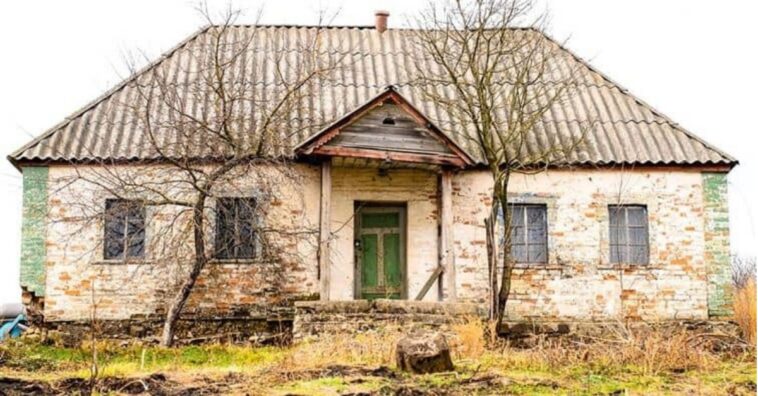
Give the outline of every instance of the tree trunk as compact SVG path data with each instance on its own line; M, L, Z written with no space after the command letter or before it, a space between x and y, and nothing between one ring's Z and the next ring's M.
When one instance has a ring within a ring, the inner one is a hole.
M503 266L500 283L500 288L498 293L497 316L497 332L500 333L503 328L503 319L505 315L506 307L511 290L512 264L510 257L511 249L510 227L511 219L508 210L508 199L507 192L510 173L506 170L500 180L495 185L493 210L500 211L503 215L504 238L503 251Z
M206 196L202 193L193 209L193 234L195 250L195 259L190 273L175 296L168 309L162 333L161 342L162 346L169 347L173 344L175 332L175 326L178 319L199 276L207 261L205 250L204 213Z
M498 278L498 255L497 250L498 246L497 229L497 213L493 206L489 217L485 218L486 240L487 245L489 292L488 298L489 302L489 319L493 320L498 318Z

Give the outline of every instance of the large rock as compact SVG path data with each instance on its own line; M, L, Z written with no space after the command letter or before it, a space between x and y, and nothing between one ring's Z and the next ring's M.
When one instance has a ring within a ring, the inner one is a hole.
M425 332L423 333L413 333L402 338L397 342L396 349L396 357L397 367L401 370L419 374L440 372L453 370L454 368L451 358L450 349L445 338L441 333L435 332Z

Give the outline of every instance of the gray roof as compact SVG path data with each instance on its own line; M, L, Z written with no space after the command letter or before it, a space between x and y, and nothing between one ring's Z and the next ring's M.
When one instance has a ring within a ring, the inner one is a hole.
M647 165L736 165L736 160L689 132L562 47L562 63L551 72L559 74L578 69L579 90L570 99L555 104L536 127L526 146L527 151L539 152L545 146L570 140L590 121L596 125L568 155L567 164L604 165L624 164ZM320 27L322 49L319 56L347 60L348 64L331 82L312 87L298 111L290 117L291 129L281 131L284 144L274 154L290 154L292 148L323 127L352 111L392 84L411 103L475 158L482 158L472 139L465 138L466 128L454 128L442 107L431 102L410 81L414 61L409 50L412 30L390 29L381 34L371 27ZM210 27L206 27L188 38L137 74L121 83L10 155L12 163L114 160L119 161L156 159L157 155L149 146L146 135L122 105L135 102L135 84L142 75L158 69L182 80L182 74L194 69L193 62L201 62L208 47ZM256 40L248 49L242 61L246 68L238 73L247 73L252 97L262 97L274 82L267 65L271 62L269 54L283 52L296 59L299 40L314 34L320 28L301 26L233 26L229 34L244 36L256 31ZM179 155L206 158L216 155L211 144ZM195 107L199 112L208 103L198 103ZM444 93L449 87L440 86L438 91ZM542 36L553 45L560 46L546 36Z

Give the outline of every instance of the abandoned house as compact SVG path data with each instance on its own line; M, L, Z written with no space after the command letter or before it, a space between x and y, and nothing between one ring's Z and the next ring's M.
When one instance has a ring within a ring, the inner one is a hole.
M421 92L411 76L415 72L410 29L385 29L384 27L226 26L226 35L253 38L228 76L254 98L266 98L277 76L273 69L300 67L300 42L319 32L319 49L315 54L324 58L340 58L344 65L327 80L305 86L301 104L290 109L274 133L280 136L272 149L289 169L286 176L258 176L245 170L215 186L207 205L213 209L207 222L211 258L197 280L184 311L198 315L270 317L273 309L292 307L297 301L421 300L430 303L468 304L486 311L492 295L484 219L490 214L493 181L479 148L464 127L452 124L444 109ZM593 125L565 160L545 166L544 171L513 174L509 185L512 224L509 225L514 265L512 292L507 306L507 318L566 321L712 319L730 315L729 227L728 229L727 174L738 161L686 130L539 31L521 31L555 47L562 64L550 73L576 69L577 94L555 104L535 125L527 150L537 150L575 134L583 123ZM192 86L192 74L203 68L211 45L214 27L203 28L157 60L8 156L23 175L21 284L25 302L40 308L46 322L88 321L95 303L99 320L125 320L165 313L166 304L189 269L181 261L161 256L167 252L193 257L191 243L179 244L164 235L182 232L182 225L166 213L177 210L169 205L140 206L133 204L110 187L107 175L122 180L121 186L153 183L156 190L171 163L197 160L200 167L211 167L219 157L210 141L196 145L196 150L165 157L150 147L153 141L176 139L168 132L147 132L146 121L129 110L141 101L140 82L152 73L165 75L177 88ZM193 100L185 111L202 116L212 112L213 101ZM268 235L250 230L275 224L294 231ZM161 119L161 105L146 106L147 118ZM243 110L255 117L264 100L255 100ZM278 165L270 163L259 166L269 172ZM142 197L134 193L132 203L141 202ZM282 254L266 255L267 248Z

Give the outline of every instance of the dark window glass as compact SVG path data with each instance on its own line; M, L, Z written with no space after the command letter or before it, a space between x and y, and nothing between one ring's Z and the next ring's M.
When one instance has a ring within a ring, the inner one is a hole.
M140 258L144 257L145 249L145 211L142 202L133 200L109 199L105 203L104 236L104 259L117 259Z
M216 232L215 243L215 257L221 259L244 259L253 258L256 253L256 236L254 220L255 200L251 198L219 198L217 202Z
M545 205L530 205L516 204L510 206L510 222L511 256L514 261L518 263L547 263L547 209Z
M610 263L647 264L649 261L649 251L648 230L647 207L638 205L611 205L609 209L610 253Z

